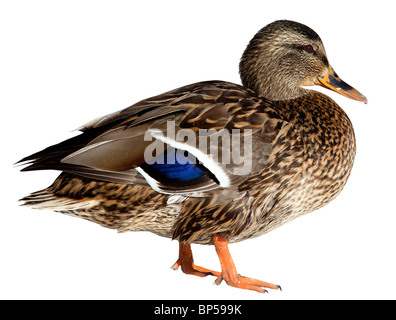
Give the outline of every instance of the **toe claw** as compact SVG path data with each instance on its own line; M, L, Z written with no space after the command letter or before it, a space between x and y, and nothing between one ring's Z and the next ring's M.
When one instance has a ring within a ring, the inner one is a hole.
M223 280L223 278L221 274L219 277L218 276L214 282L214 284L219 285L220 285Z
M180 268L180 263L178 259L171 267L172 270L178 270L179 266Z

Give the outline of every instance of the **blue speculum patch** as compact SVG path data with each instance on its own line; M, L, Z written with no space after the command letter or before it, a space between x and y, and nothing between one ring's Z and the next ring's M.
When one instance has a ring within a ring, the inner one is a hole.
M152 173L156 172L164 178L169 179L176 181L188 181L196 179L204 175L205 171L201 169L203 167L200 167L197 159L190 154L186 152L172 148L168 148L164 153L158 156L154 160L156 161L152 164L149 164Z

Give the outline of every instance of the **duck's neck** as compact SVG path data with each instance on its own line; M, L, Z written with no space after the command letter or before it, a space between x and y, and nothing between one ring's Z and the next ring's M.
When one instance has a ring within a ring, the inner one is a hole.
M242 84L246 87L256 92L258 96L274 101L289 100L298 98L309 93L310 90L305 89L299 86L293 81L285 81L285 75L280 73L276 74L267 73L269 70L262 69L257 72L245 72L241 66L240 72L241 76Z
M256 84L250 88L256 92L259 97L263 97L270 100L275 101L282 101L296 99L301 97L309 93L309 90L281 81L284 79L278 79L280 78L275 76L273 77L267 77L265 81L261 81Z
M298 73L287 64L281 62L283 61L276 55L259 48L253 43L249 44L242 57L239 66L241 79L244 86L256 92L257 95L264 98L275 101L296 99L306 94L308 90L301 87L302 82Z

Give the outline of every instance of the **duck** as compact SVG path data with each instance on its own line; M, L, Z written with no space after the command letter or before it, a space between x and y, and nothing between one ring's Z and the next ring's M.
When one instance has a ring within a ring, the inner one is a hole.
M119 232L147 231L179 242L178 258L171 268L198 277L214 276L216 285L224 281L230 286L265 293L269 289L281 289L279 285L240 275L231 256L229 244L260 236L296 218L321 208L337 197L345 185L351 172L356 152L356 144L353 126L347 115L336 102L323 93L307 88L316 85L321 86L354 100L367 103L367 98L340 78L329 63L324 46L318 34L306 25L291 20L277 20L260 29L249 42L240 61L239 68L242 85L218 80L194 83L145 99L119 111L97 118L78 128L80 134L24 158L17 163L24 166L22 171L57 170L62 172L50 186L20 199L24 205L37 209L48 209L91 221ZM222 270L216 271L195 265L190 244L214 245Z

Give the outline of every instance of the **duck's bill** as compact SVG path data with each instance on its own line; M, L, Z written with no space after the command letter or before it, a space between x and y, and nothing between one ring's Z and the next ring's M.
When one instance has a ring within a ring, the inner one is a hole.
M322 86L326 88L334 91L342 95L354 100L361 101L367 104L367 98L358 91L340 79L331 66L330 66L327 74L323 77L319 77L316 82L316 84Z

